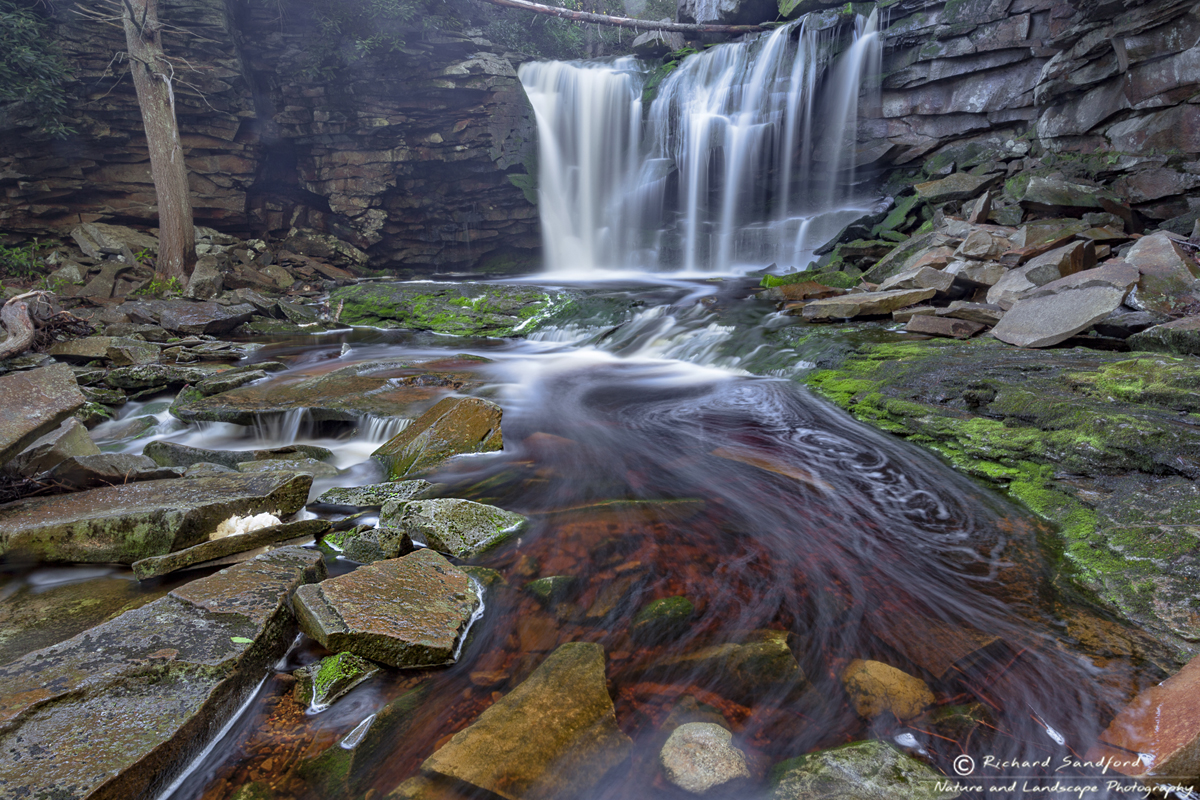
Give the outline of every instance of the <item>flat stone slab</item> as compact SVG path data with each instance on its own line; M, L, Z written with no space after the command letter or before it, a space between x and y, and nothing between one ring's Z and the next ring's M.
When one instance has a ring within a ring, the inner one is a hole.
M513 285L466 282L444 283L365 283L339 288L330 294L331 307L343 304L340 320L344 324L435 331L453 335L504 337L526 334L534 330L539 321L574 298L574 294L521 284Z
M327 490L314 501L315 505L346 506L361 508L380 507L389 502L400 502L423 499L437 487L427 481L418 479L405 481L395 481L357 487L339 487Z
M473 558L511 537L526 523L526 517L493 506L460 499L446 498L415 501L398 504L395 510L385 506L381 522L402 531L415 540L422 541L431 548L464 559Z
M919 195L931 204L972 199L1001 180L999 175L978 176L965 172L957 172L943 179L917 184L914 187Z
M270 473L255 475L236 474L142 482L100 488L70 494L29 498L0 506L0 554L53 562L129 563L194 545L206 539L220 522L232 516L265 512L291 514L303 507L312 481L311 476Z
M71 456L50 470L49 479L58 485L74 490L117 485L150 480L160 480L178 477L182 474L182 469L170 467L161 467L148 457L131 454L113 453L102 453L98 455Z
M238 535L233 535L202 542L194 546L160 556L154 556L134 562L131 568L138 579L143 580L200 565L210 561L265 546L295 539L319 536L330 529L331 524L324 520L303 520L259 529Z
M1055 294L1019 300L1009 310L991 332L998 340L1020 347L1041 348L1057 344L1105 319L1120 306L1127 293L1125 289L1103 285L1063 291Z
M209 302L167 301L161 304L159 323L163 328L174 333L200 335L200 334L219 335L231 332L240 325L250 320L257 310L250 304L227 306Z
M290 645L296 627L287 599L298 586L325 576L321 554L299 548L285 548L188 584L159 599L58 644L28 654L0 668L0 797L134 798L155 796L178 774L241 705Z
M813 301L803 308L803 317L813 321L846 319L861 316L872 316L889 314L894 310L919 303L933 297L936 293L935 289L899 290L880 292L871 292L844 295L839 297Z
M12 372L0 376L0 397L4 398L0 406L0 464L6 463L40 437L56 428L86 402L71 368L64 364L53 364L28 371Z
M236 469L243 463L276 460L314 459L320 461L332 460L334 454L329 449L311 445L289 445L275 448L250 450L215 450L193 447L165 441L154 441L143 447L143 455L162 466L188 467L198 463L210 463Z
M424 548L399 559L374 562L347 574L298 591L295 598L296 611L302 630L330 651L349 653L398 668L419 668L453 663L457 657L457 647L468 623L481 601L470 578L438 553Z
M304 410L312 421L357 421L366 416L412 418L431 406L448 391L462 391L478 384L469 368L480 362L467 358L448 358L429 362L396 361L366 362L315 375L310 372L291 372L267 381L245 386L178 405L172 413L186 421L214 421L248 425L280 417L288 412Z
M603 647L593 643L572 642L560 646L521 684L482 713L471 725L457 734L423 763L420 770L428 775L443 776L495 794L508 800L542 800L581 796L598 783L610 769L624 761L632 749L632 741L617 727L614 707L606 686Z
M392 480L433 470L455 455L467 453L480 453L501 450L503 446L501 426L502 410L496 403L476 398L445 398L416 419L406 428L375 451L371 456L384 465Z

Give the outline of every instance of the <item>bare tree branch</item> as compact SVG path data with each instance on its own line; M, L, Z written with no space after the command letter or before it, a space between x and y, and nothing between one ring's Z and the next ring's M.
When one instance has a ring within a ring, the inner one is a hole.
M634 28L646 31L664 31L686 33L719 33L735 35L759 32L769 29L766 24L754 25L736 25L696 24L669 22L657 22L649 20L613 16L550 6L525 0L484 0L494 5L518 9L574 21L595 23L627 28Z

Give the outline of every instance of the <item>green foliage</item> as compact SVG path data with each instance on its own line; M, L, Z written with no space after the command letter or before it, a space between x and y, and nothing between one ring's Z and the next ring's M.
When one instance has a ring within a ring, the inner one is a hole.
M327 78L366 59L385 59L403 50L412 34L430 30L457 28L460 23L450 15L448 0L318 0L314 4L315 21L319 29L318 35L306 42L304 71L313 76L320 75Z
M483 37L506 48L542 59L571 60L588 58L593 54L625 52L637 32L603 25L587 24L519 10L489 7L482 12L487 21L483 26ZM576 10L616 16L628 16L620 0L538 0L543 4Z
M0 244L0 277L23 279L30 279L40 272L44 268L44 263L38 254L39 244L35 237L32 241L23 245L7 246Z
M31 118L41 132L61 137L74 131L62 123L67 107L67 96L64 85L70 76L66 61L50 37L46 21L30 9L10 0L0 0L0 103L24 103L31 111Z
M169 295L177 295L182 293L183 288L177 277L161 278L156 276L132 293L137 296L150 296L161 297Z

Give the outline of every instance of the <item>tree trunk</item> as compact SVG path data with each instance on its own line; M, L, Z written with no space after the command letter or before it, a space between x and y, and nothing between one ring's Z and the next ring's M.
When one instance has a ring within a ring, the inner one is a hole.
M734 35L761 32L769 28L765 25L740 25L694 24L671 22L657 22L649 20L612 16L549 6L525 0L484 0L494 5L519 9L553 16L574 21L589 22L614 26L639 29L643 31L664 31L686 33L720 33Z
M159 217L159 249L157 271L168 278L173 277L185 283L196 261L193 223L187 174L175 114L172 80L173 70L164 57L161 40L162 28L157 18L157 0L122 0L124 25L132 75L146 134Z

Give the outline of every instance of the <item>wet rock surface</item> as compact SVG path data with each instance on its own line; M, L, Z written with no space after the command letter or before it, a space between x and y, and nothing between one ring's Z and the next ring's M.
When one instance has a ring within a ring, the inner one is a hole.
M476 398L444 398L416 419L402 431L375 451L371 456L384 465L392 479L417 475L437 468L450 458L457 454L490 452L502 449L503 441L501 427L502 410L493 402Z
M340 288L331 295L330 303L343 305L339 320L347 324L434 331L452 335L505 337L531 333L560 306L572 301L573 295L559 291L550 291L536 286L468 283L438 284L372 283Z
M66 641L0 666L4 689L0 689L0 789L10 796L145 797L167 785L196 753L198 746L222 726L287 648L296 626L288 606L289 595L299 586L325 575L319 554L297 548L287 548L189 584L160 599Z
M295 522L269 526L241 534L214 539L160 556L154 556L136 561L131 565L137 579L142 580L205 564L229 556L296 539L304 539L319 536L330 528L330 523L323 520L303 520Z
M463 559L476 557L513 536L527 522L523 516L493 506L460 499L447 498L406 502L398 505L392 515L385 513L382 519L384 526L393 527L433 549Z
M229 422L243 425L268 424L291 412L303 412L313 421L356 421L369 415L377 417L416 417L448 391L468 390L476 385L476 379L470 370L480 360L449 358L430 362L396 361L355 364L320 375L294 374L177 404L174 413L182 420Z
M454 663L459 641L480 600L470 578L435 551L420 550L402 558L380 561L297 592L295 602L302 630L327 648L336 652L349 652L361 657L398 668L416 668Z
M678 726L668 738L659 755L664 775L670 783L692 794L703 795L712 790L728 790L730 783L751 778L744 753L731 743L732 733L716 723L692 722Z
M582 793L597 784L609 770L626 759L633 744L617 726L614 708L606 687L603 649L597 644L575 642L559 646L525 681L482 713L470 726L458 733L420 766L426 776L441 776L496 794L508 800L543 800Z
M141 482L54 496L30 498L0 505L0 550L4 555L60 562L129 563L199 543L229 516L266 511L293 513L304 505L312 479L308 476L270 473L261 475L237 475Z
M65 419L84 405L85 401L72 371L66 364L55 364L33 370L0 375L0 395L5 399L0 408L0 464L7 462L43 435L57 428Z
M1001 489L1060 526L1066 559L1061 575L1082 582L1101 598L1180 653L1192 654L1198 608L1187 576L1197 569L1194 543L1182 534L1200 501L1192 476L1200 475L1200 439L1190 417L1199 411L1190 389L1194 367L1188 357L1073 349L1018 351L998 342L904 341L890 337L888 341L855 345L836 368L811 372L804 381L860 419L935 450L961 470Z
M883 742L864 741L829 750L820 751L777 764L772 773L772 800L950 800L959 796L959 792L938 790L937 783L946 781L945 777L927 765Z

